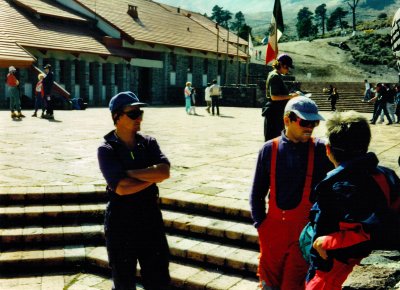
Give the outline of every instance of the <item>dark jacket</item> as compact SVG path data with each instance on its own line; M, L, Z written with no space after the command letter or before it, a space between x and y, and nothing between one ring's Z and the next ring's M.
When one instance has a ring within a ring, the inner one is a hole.
M43 90L45 95L50 95L51 93L54 81L54 76L53 72L49 71L49 72L43 80Z
M365 155L347 162L343 163L335 169L328 173L326 178L317 185L312 194L311 198L316 201L310 212L310 221L315 224L315 233L314 242L317 237L329 235L340 231L344 224L348 224L362 228L363 236L349 235L346 242L349 246L326 251L328 254L328 260L323 260L318 254L315 249L311 248L311 265L309 274L313 275L316 269L323 271L330 271L333 264L333 258L345 263L351 258L362 258L367 256L375 248L377 240L381 238L382 230L388 218L388 208L387 201L381 188L372 176L379 173L383 173L390 187L392 195L399 195L400 181L396 174L390 169L378 165L378 159L374 153L367 153Z

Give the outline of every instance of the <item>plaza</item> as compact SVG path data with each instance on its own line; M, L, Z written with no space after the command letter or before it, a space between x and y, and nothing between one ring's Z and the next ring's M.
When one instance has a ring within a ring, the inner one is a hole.
M161 200L164 205L173 202L185 206L196 200L205 205L208 211L222 211L228 214L238 215L247 223L246 228L250 228L248 198L258 151L263 144L263 121L260 108L247 108L221 107L221 116L211 116L201 107L196 108L197 115L187 115L182 107L146 107L141 131L156 138L162 150L171 162L171 178L159 184ZM105 108L90 108L85 111L56 111L54 121L31 117L29 111L24 111L27 117L19 121L12 121L8 111L0 111L1 137L3 141L0 150L0 196L2 201L7 200L7 195L18 194L20 200L29 200L36 193L42 193L44 200L52 194L62 192L66 196L68 192L81 193L96 191L101 194L105 188L105 182L98 168L96 151L104 135L114 128L109 111ZM54 279L61 289L69 285L67 289L109 289L110 283L108 279L84 274L65 274L22 279L0 277L0 285L1 289L49 289L57 290L59 288L44 288L48 280ZM370 149L376 153L382 165L392 168L400 176L400 170L397 161L400 154L399 125L386 126L382 124L371 127L373 136ZM244 267L245 271L253 273L257 262L256 256L249 253L249 261ZM325 121L313 132L316 137L324 137ZM239 238L252 243L256 237L255 229L251 229L247 238ZM254 286L256 282L235 280L237 284L247 282ZM220 287L215 289L242 289L234 286L228 288ZM331 112L322 112L325 118L329 118ZM170 220L172 213L164 216L166 220ZM7 206L1 205L3 212L7 212ZM81 281L75 287L73 281ZM11 282L14 288L8 288ZM252 253L257 251L253 246ZM369 120L371 114L366 115Z

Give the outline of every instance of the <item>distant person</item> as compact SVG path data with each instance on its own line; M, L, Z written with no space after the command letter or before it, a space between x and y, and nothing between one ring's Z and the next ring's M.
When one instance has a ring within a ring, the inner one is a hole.
M260 49L258 52L258 59L261 60L262 60L261 57L262 52Z
M395 113L397 117L397 122L395 123L400 123L400 85L397 85L395 88L396 95L395 96L395 102L396 108Z
M273 69L269 74L266 83L266 103L263 109L263 116L265 117L264 124L264 132L265 142L280 135L282 130L284 129L284 125L282 117L284 112L284 109L289 99L299 96L297 93L289 93L289 89L284 83L282 75L285 75L289 73L290 68L294 68L292 58L286 54L282 54L276 59L272 65Z
M219 102L221 95L221 89L219 85L217 84L217 80L214 79L210 88L210 94L212 102L212 114L214 117L215 113L215 108L217 116L221 115L220 114L219 106Z
M336 104L339 99L339 95L337 91L337 88L331 85L330 87L328 100L330 100L331 104L331 111L336 111Z
M158 203L159 191L157 184L168 178L170 174L170 163L167 158L162 152L156 140L152 137L140 133L144 112L141 108L147 105L139 101L134 93L128 91L117 94L110 100L109 107L115 128L104 136L104 141L98 148L97 154L100 169L106 181L108 202L105 212L104 230L109 264L113 282L113 289L136 289L136 273L137 261L140 265L141 282L145 289L155 289L159 290L168 289L170 278L168 267L169 263L169 250L161 212Z
M364 83L365 86L364 97L362 101L367 102L368 102L371 97L371 86L369 82L367 81L369 80L365 80Z
M326 148L324 143L321 139L311 137L314 129L323 118L318 112L318 106L309 98L302 96L289 100L284 110L284 114L280 117L284 120L285 128L280 137L267 141L259 152L250 198L251 215L258 233L260 252L258 271L261 289L303 290L308 266L301 254L299 246L299 235L307 222L309 211L312 205L309 199L309 195L313 187L324 178L326 174L332 167L326 155Z
M32 116L33 117L37 117L37 112L40 108L42 111L41 116L43 119L45 110L44 99L44 93L43 84L44 74L40 73L38 76L38 81L35 87L35 110Z
M51 70L52 68L50 64L46 64L44 67L45 72L45 76L42 82L43 84L44 95L46 107L46 113L43 118L50 119L54 119L54 98L52 95L52 90L54 82L54 75L52 71Z
M210 91L211 83L207 83L207 87L205 89L205 98L206 106L206 110L209 114L211 113L210 110L212 101L211 100Z
M377 109L370 124L374 124L375 126L377 119L380 116L382 109L388 121L387 125L392 125L393 123L389 115L389 113L387 109L387 103L389 98L390 98L388 89L386 85L385 84L381 84L376 96L372 99L370 101L374 99L378 102Z
M16 72L17 72L16 68L14 66L10 66L9 68L9 72L7 75L6 79L6 83L8 87L8 95L10 99L11 118L15 119L19 119L23 117L25 117L21 112L21 102L19 94L19 81L16 76Z
M186 112L189 116L190 113L191 103L191 95L192 91L191 82L186 82L186 85L184 89L185 104L185 108Z
M394 212L388 208L389 200L399 201L400 181L393 170L378 165L378 160L376 155L368 150L371 134L367 119L354 111L350 111L342 113L338 113L326 122L328 140L327 155L335 167L315 188L311 197L316 202L310 212L310 220L315 230L315 235L312 242L310 267L308 272L306 290L319 290L323 289L336 290L341 290L343 283L356 265L374 249L388 249L394 245L399 244L399 228L391 218Z
M191 106L189 112L189 114L193 113L193 115L197 115L196 110L196 90L193 86L191 92Z

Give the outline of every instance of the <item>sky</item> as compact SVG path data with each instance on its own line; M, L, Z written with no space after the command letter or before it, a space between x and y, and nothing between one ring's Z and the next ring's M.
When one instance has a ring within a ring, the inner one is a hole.
M216 5L223 7L224 10L228 10L234 13L241 11L244 13L251 13L267 11L272 11L273 7L274 0L249 0L245 1L241 0L214 0L210 1L200 0L154 0L158 2L189 10L196 12L205 13L211 16L212 8Z

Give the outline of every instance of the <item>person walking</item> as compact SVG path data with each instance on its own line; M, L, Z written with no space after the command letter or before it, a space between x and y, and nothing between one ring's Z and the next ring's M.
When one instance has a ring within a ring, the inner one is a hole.
M362 101L364 102L368 102L370 100L371 96L371 86L367 79L364 80L365 89L364 93L364 97Z
M292 58L286 54L282 54L276 59L272 65L273 69L269 74L266 83L266 102L263 109L264 123L264 132L265 142L280 135L282 130L284 129L284 124L282 118L285 106L289 99L299 96L297 93L289 93L289 90L285 84L282 75L285 75L289 73L290 68L294 68Z
M395 113L397 117L397 122L395 123L400 123L400 86L398 85L396 86L395 87L395 104L396 106Z
M54 75L52 71L51 70L52 68L50 64L46 64L44 67L45 72L45 76L42 82L43 86L44 95L46 107L46 113L43 117L47 119L54 119L54 102L52 94L52 90L54 82Z
M205 96L206 106L206 110L210 115L211 111L210 113L211 104L211 100L210 91L211 83L207 83L207 87L205 89Z
M266 142L259 152L250 198L251 215L258 233L260 252L258 271L261 289L299 290L304 289L306 275L308 266L300 251L299 244L299 236L307 221L311 204L309 197L312 188L324 178L326 173L333 168L326 155L326 148L324 142L320 139L311 137L314 129L324 118L319 114L317 105L309 98L301 96L289 100L281 117L284 121L285 129L280 136ZM268 194L268 209L266 212L266 200Z
M43 85L44 73L43 75L42 73L38 75L38 81L35 87L35 110L33 114L32 113L32 117L37 117L37 111L42 108L42 112L41 117L43 118L45 110L44 101L44 94Z
M218 80L214 79L210 88L210 93L212 104L212 114L214 117L215 113L215 108L217 116L220 116L219 103L221 95L221 89L219 85L218 86L217 81Z
M339 98L339 95L336 88L331 85L330 86L328 101L329 99L331 103L331 111L336 111L336 104Z
M158 205L159 192L157 184L168 178L170 174L170 162L162 152L155 138L140 133L144 110L140 109L145 106L134 93L128 91L117 94L110 100L109 107L115 127L116 128L104 136L104 141L99 147L97 153L99 166L107 184L108 203L106 207L104 227L108 257L113 283L113 289L136 289L136 268L138 260L140 264L142 283L145 289L156 289L160 290L169 289L170 276L168 268L169 264L169 249L167 241L161 212Z
M11 118L14 119L20 119L24 117L26 117L22 114L21 109L21 101L20 99L18 85L19 87L19 81L16 76L16 69L13 65L9 67L9 72L7 75L6 79L6 83L8 87L8 95L10 99L10 104Z
M189 112L189 114L197 115L196 110L196 90L193 86L191 92L191 106Z
M190 113L191 103L191 93L192 91L191 84L192 86L191 82L186 82L186 85L184 90L185 104L185 108L186 112L189 116Z
M382 110L383 110L384 113L388 121L387 125L392 125L393 123L389 115L387 108L387 104L389 96L388 88L383 84L381 84L376 96L372 99L369 101L374 101L372 100L378 101L377 109L370 124L376 125L376 121L380 115Z
M310 253L310 266L307 277L306 290L341 290L344 282L355 266L374 249L383 249L388 246L399 245L399 225L393 225L389 205L391 200L399 205L398 193L400 188L400 181L394 171L388 168L378 165L379 161L375 154L367 151L371 138L371 131L366 118L354 111L348 111L336 114L326 122L328 142L327 149L327 155L335 167L315 188L311 197L315 203L310 212L310 221L315 232Z

